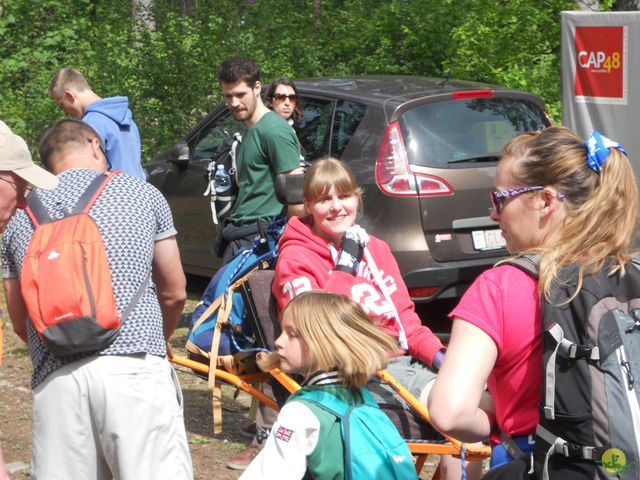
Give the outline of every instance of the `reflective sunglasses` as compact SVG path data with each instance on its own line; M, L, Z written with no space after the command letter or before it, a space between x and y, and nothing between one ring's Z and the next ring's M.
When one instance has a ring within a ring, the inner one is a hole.
M33 188L29 185L21 185L15 182L6 179L1 176L0 175L0 180L1 180L12 185L16 192L26 200L32 193L33 192Z
M490 197L491 203L493 207L498 215L501 213L503 206L504 202L509 198L518 196L522 194L534 191L539 191L544 189L544 186L531 186L529 187L523 187L510 189L502 191L497 191L495 190L490 192Z
M291 103L296 103L298 98L299 97L295 94L284 94L278 93L273 95L273 97L276 102L283 102L287 99L289 99Z

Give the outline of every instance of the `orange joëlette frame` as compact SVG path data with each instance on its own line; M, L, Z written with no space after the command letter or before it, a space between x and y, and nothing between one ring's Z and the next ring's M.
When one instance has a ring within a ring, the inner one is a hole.
M257 389L253 385L267 380L269 376L273 377L291 393L299 389L300 385L284 372L279 369L272 369L269 373L261 372L245 374L237 374L218 368L215 372L216 380L221 380L247 393L274 410L279 412L279 407L273 398L267 396ZM467 461L479 461L490 456L491 452L490 447L466 444L446 435L442 435L446 438L447 443L424 441L416 441L406 440L412 454L416 456L416 469L418 473L422 470L427 454L460 456L463 446L465 451L465 457ZM383 381L393 388L396 393L408 403L414 411L426 421L430 423L430 416L427 408L393 377L385 369L376 373ZM173 363L184 366L208 376L210 370L208 365L184 357L171 355L169 359Z

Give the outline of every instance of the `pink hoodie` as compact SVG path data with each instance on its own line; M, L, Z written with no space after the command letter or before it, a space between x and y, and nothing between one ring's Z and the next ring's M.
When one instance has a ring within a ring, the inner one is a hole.
M279 243L280 252L276 265L272 290L281 311L294 296L305 291L320 289L345 295L360 303L375 323L387 333L395 338L399 338L399 330L393 311L364 258L360 263L356 277L344 272L335 271L335 249L326 241L313 232L309 224L294 216L289 221ZM396 262L387 244L371 235L367 248L381 274L382 280L394 304L406 334L408 345L408 354L431 367L434 354L444 346L429 328L423 325L417 315Z

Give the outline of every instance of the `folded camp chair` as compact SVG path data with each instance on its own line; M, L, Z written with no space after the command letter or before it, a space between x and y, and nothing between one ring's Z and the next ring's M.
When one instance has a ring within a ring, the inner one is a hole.
M490 448L465 445L453 438L439 435L429 423L429 414L427 408L389 374L385 370L378 372L378 376L392 387L410 406L414 413L398 408L389 409L382 407L392 420L407 443L412 453L416 458L416 469L418 473L422 470L428 454L460 456L464 454L467 461L478 461L490 456ZM256 341L256 345L265 348L273 345L280 332L275 300L271 294L271 284L275 273L271 270L256 270L248 276L247 281L241 286L248 318L251 323ZM276 368L268 373L237 373L218 366L214 373L216 379L232 385L248 393L271 408L278 410L278 404L274 399L265 395L255 387L255 383L267 381L270 375L291 393L301 387L288 375ZM186 366L208 375L210 366L181 357L174 356L170 360L177 364ZM422 440L426 438L436 438L440 436L443 440ZM438 480L440 472L436 471L433 478Z

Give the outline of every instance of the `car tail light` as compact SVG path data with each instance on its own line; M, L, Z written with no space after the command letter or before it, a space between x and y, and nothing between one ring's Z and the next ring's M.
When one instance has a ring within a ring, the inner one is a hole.
M482 98L491 98L494 94L494 90L468 90L464 91L460 91L452 93L452 99L456 100L459 99Z
M437 293L440 287L421 287L419 288L408 288L410 298L428 298Z
M383 193L392 196L422 196L451 195L455 192L448 183L439 177L435 176L411 172L401 131L398 122L392 122L388 127L383 138L376 164L376 183Z

